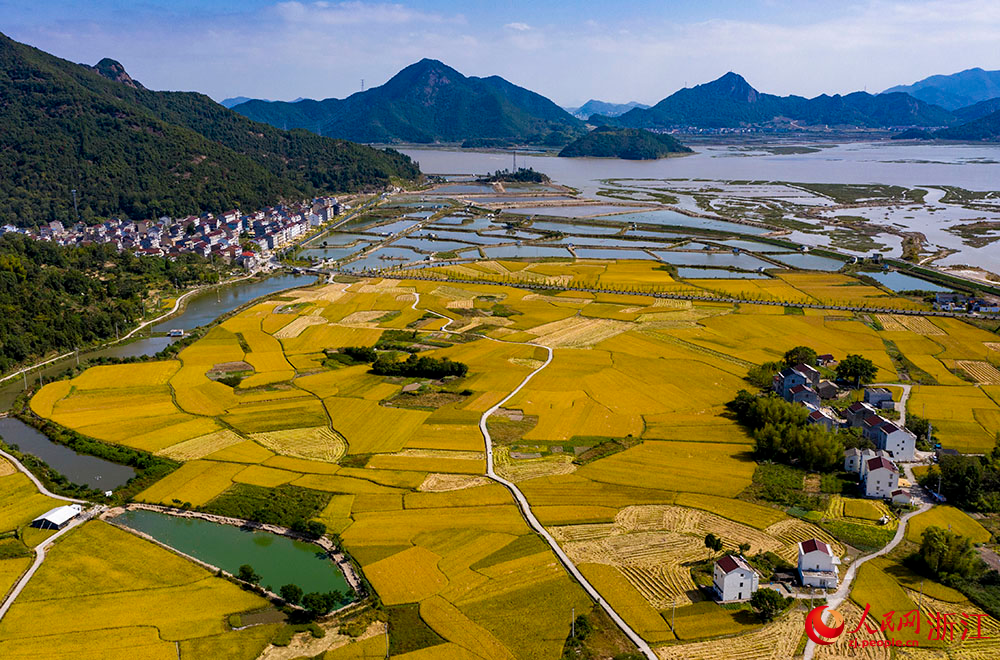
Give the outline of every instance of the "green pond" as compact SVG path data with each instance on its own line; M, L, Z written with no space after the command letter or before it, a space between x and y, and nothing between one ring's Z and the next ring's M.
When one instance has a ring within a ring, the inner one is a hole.
M263 531L253 531L199 519L183 518L146 510L126 511L115 518L113 522L146 534L160 542L190 556L234 574L238 573L240 565L250 564L261 577L261 585L276 592L285 584L296 584L306 592L348 591L349 586L343 574L319 546Z

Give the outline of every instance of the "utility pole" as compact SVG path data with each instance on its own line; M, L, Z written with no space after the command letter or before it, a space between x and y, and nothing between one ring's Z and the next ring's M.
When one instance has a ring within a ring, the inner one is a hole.
M23 375L24 379L24 390L27 390L28 386L27 379L27 370L25 370L22 375Z
M385 635L386 650L385 653L385 658L388 660L390 656L389 637L389 624L387 620L386 624Z
M571 616L571 637L575 639L575 606L573 606Z

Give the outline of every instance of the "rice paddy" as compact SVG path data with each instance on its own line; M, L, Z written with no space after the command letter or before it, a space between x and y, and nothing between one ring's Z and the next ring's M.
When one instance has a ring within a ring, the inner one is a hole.
M580 261L538 262L492 261L425 269L481 280L475 284L376 278L287 292L279 303L259 303L222 322L169 360L91 368L75 378L46 384L30 401L35 413L106 442L143 448L184 464L137 495L138 501L198 508L246 488L320 491L323 505L310 514L340 538L385 606L410 605L445 643L403 657L559 658L574 609L583 613L593 605L543 541L529 530L508 489L488 479L480 418L548 358L546 350L517 341L553 348L553 360L504 406L503 414L521 421L492 450L497 472L518 485L539 518L597 589L664 658L791 657L802 629L797 611L751 633L728 612L707 611L689 565L713 556L702 543L709 532L721 537L726 551L771 552L794 562L797 542L819 537L841 555L845 548L821 528L770 506L739 499L754 475L750 436L724 412L752 366L775 360L799 344L839 358L856 352L875 361L880 381L898 381L897 365L886 349L886 339L939 384L915 386L908 409L932 420L945 446L989 451L1000 422L997 357L986 332L947 319L843 313L788 315L775 306L658 299L629 293L533 292L502 285L502 281L739 296L747 299L892 305L898 299L840 273L784 273L778 279L673 279L653 261ZM60 618L95 607L141 658L177 657L173 641L193 650L222 635L223 615L246 605L208 577L144 588L115 602L105 593L82 593L72 607L60 597L28 599L44 616ZM415 331L405 349L469 365L461 379L389 378L373 374L367 364L341 364L326 354L347 346L382 346L400 330ZM21 526L51 505L11 474L0 476L0 531ZM30 651L29 635L101 638L84 615L43 631L19 612L12 620L29 632L16 638ZM838 515L871 522L884 509L865 501L842 500ZM328 658L368 652L363 640L326 653ZM0 652L6 656L12 634L6 619L0 626ZM686 609L674 633L662 611ZM242 380L235 386L216 380L238 366ZM198 610L203 597L213 617L176 612L178 607ZM63 556L89 557L86 550L69 544ZM724 641L688 641L713 634L736 635ZM4 496L22 487L14 506ZM159 626L159 638L145 634L148 625ZM98 568L88 557L80 575ZM150 603L166 612L144 613Z

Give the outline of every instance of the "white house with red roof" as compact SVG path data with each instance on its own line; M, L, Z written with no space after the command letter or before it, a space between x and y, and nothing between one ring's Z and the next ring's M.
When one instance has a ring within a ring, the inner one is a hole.
M892 494L899 486L899 472L893 461L883 456L879 456L867 460L866 468L863 474L863 487L866 497L875 498L890 498Z
M830 589L836 589L839 581L839 576L837 567L840 563L839 558L834 555L829 545L817 539L809 539L798 544L798 572L803 586Z
M900 462L913 461L915 457L916 435L888 420L882 419L881 423L871 428L867 435L877 447L890 453L895 461Z
M739 555L727 555L717 561L714 568L713 585L721 601L730 602L747 600L759 588L759 574Z

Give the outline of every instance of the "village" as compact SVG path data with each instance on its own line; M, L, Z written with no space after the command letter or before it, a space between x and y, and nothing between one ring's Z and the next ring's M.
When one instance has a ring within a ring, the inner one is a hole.
M179 218L161 217L155 220L133 220L113 218L101 223L89 226L79 221L70 226L58 221L49 222L35 230L19 228L9 224L0 226L0 234L19 233L38 240L49 241L65 246L83 246L97 244L113 244L119 251L128 250L142 256L174 258L189 253L208 258L218 258L251 270L262 262L264 255L291 244L312 230L332 220L351 206L340 203L336 197L318 197L295 204L274 206L246 214L235 208L219 214L207 213Z
M802 405L809 410L808 423L821 425L829 431L859 429L861 434L874 448L851 448L844 450L844 472L858 475L861 496L905 507L912 504L911 490L900 486L900 463L911 463L919 460L916 435L881 414L898 410L892 392L886 387L864 387L863 400L851 404L839 415L829 403L843 394L837 385L823 377L819 370L807 364L800 364L780 370L773 378L773 391L788 402ZM812 589L837 590L840 580L839 568L841 561L826 542L814 538L798 542L796 574L798 586L805 590L800 594L808 596ZM714 564L713 585L716 598L723 603L747 601L760 587L760 575L742 555L730 554L722 557ZM835 363L834 357L828 354L817 356L817 365L829 366ZM793 589L790 584L783 583L785 590Z

